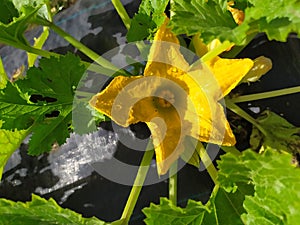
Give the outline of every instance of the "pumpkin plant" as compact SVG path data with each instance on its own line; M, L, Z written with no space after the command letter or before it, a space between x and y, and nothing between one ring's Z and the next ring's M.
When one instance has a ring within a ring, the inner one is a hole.
M52 199L46 200L33 194L31 202L23 203L0 198L0 224L7 224L128 224L155 153L158 176L169 174L169 198L162 198L159 204L152 203L143 210L146 224L296 224L299 218L300 172L292 160L300 151L299 129L272 111L266 111L255 119L239 106L238 102L247 102L300 92L300 86L249 95L239 96L232 94L232 90L242 83L256 82L273 67L271 60L263 56L253 59L236 57L259 33L265 33L270 40L285 41L291 32L299 33L299 16L300 4L297 0L277 2L272 1L244 0L231 1L223 0L162 0L156 1L142 0L138 12L131 19L119 0L111 0L128 31L126 37L128 42L136 42L137 48L142 54L146 52L146 65L141 64L142 73L136 75L126 68L119 68L111 62L93 51L60 28L52 20L49 4L46 0L19 1L3 0L0 10L0 42L28 52L28 69L23 77L10 82L0 59L0 178L7 161L26 137L30 135L28 154L36 156L49 151L54 143L64 144L70 133L77 130L73 117L78 107L85 107L93 121L98 122L107 118L124 127L141 122L145 122L151 133L150 138L126 204L119 220L104 222L97 218L84 218L78 213L62 208ZM177 207L177 162L179 158L196 167L204 164L215 185L209 201L205 204L191 199L185 208ZM253 125L250 141L252 148L240 152L235 146L236 138L230 121L226 116L226 108ZM55 32L92 60L93 65L70 53L62 55L44 50L43 45L49 35L49 29ZM113 78L99 93L80 92L84 97L78 102L74 101L88 69ZM218 169L214 165L206 147L210 144L217 144L225 153L217 163ZM32 24L43 27L43 32L32 44L24 37L24 33ZM188 60L184 49L194 53L195 59ZM150 49L145 48L144 40L150 41Z

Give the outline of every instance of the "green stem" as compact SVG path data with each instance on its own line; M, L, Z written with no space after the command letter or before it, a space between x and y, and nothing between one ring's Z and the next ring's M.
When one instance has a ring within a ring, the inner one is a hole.
M226 106L227 108L235 113L245 119L249 122L256 126L266 137L268 134L260 124L252 117L238 106L230 100L228 99L226 99Z
M57 53L56 53L41 49L35 48L31 46L19 43L11 42L3 42L6 44L25 51L29 53L30 53L47 58L54 57L58 57L61 55ZM101 72L104 74L111 74L111 70L104 69L103 67L100 67L92 64L88 62L82 61L83 64L90 69L93 69L90 71L99 72L99 71ZM103 72L107 71L109 72L104 73ZM121 70L120 72L122 72Z
M234 146L221 146L221 148L224 152L234 154L232 155L238 156L242 153Z
M124 225L128 224L129 221L132 214L138 198L147 174L149 167L150 164L154 154L154 150L149 150L150 145L149 143L142 159L138 172L131 191L121 217L122 224Z
M129 30L131 21L129 15L128 16L127 12L124 7L120 0L112 0L112 4L113 4L117 12L122 20L124 24L127 29L128 30Z
M35 38L33 47L38 49L42 49L43 46L49 35L49 27L44 26L43 29L43 31L38 38ZM27 53L28 59L28 66L31 67L33 66L38 56L38 55L30 53Z
M197 145L196 147L198 152L200 152L200 156L201 160L208 172L210 176L215 184L218 184L217 178L218 174L218 172L214 165L209 156L206 152L206 149L201 145Z
M29 45L21 44L22 43L8 42L2 42L6 44L14 47L25 51L30 53L38 55L46 58L50 58L51 56L58 57L59 55L59 54L52 52L41 49L35 48Z
M53 23L49 23L49 27L55 32L62 37L80 51L86 55L91 59L100 65L106 68L114 71L118 71L119 69L111 63L99 55L95 52L90 49L79 41L77 40L69 34Z
M232 43L228 41L224 41L222 44L213 49L209 51L203 56L201 57L201 61L204 62L212 60L214 58L223 52L227 49L232 46Z
M264 92L262 93L252 94L241 96L236 97L231 99L232 102L236 103L241 102L245 102L257 100L269 98L276 97L284 95L292 94L300 92L300 86L296 86L298 87L286 88L282 89L273 91Z
M176 160L171 166L169 172L169 198L172 203L176 206L177 204L177 177L178 161Z

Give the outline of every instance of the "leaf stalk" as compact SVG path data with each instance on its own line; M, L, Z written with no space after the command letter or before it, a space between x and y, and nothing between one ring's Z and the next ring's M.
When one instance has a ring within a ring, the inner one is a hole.
M149 143L147 147L138 170L137 175L130 193L128 198L120 220L121 222L122 220L122 225L127 225L129 221L134 209L145 180L150 164L154 154L154 150L152 148L151 151L149 147L153 145Z

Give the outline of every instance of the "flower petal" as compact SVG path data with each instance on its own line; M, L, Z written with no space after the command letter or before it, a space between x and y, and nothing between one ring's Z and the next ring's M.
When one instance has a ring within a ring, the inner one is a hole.
M173 77L180 76L183 72L181 71L188 71L189 65L184 58L180 51L180 47L179 42L176 36L171 31L167 26L169 19L166 17L164 24L160 27L155 36L153 44L152 44L148 58L148 62L145 68L144 73L145 76L149 76L154 75L162 77L168 76Z
M190 121L192 125L190 132L190 136L194 137L203 142L213 143L220 145L231 146L235 145L236 141L229 124L226 118L223 107L217 103L214 108L214 112L208 109L203 112L203 113L196 115L193 112L189 111L186 112L186 119Z
M150 101L149 96L152 96L153 91L159 86L160 79L152 79L150 81L142 76L127 77L119 76L114 78L108 86L104 90L93 97L90 101L90 105L100 112L108 116L118 124L122 126L128 126L131 124L139 122L145 122L151 120L154 115L155 117L155 108Z
M181 80L184 80L188 86L188 94L187 109L184 116L184 121L189 121L190 127L189 135L200 140L201 141L213 143L221 145L235 145L235 138L227 121L225 115L223 108L218 101L217 96L213 93L215 93L218 85L213 85L214 81L206 82L211 85L203 86L203 79L208 80L210 73L204 70L205 71L193 71L188 74L183 75Z
M158 174L162 175L166 173L174 161L178 159L183 150L182 140L184 136L182 128L183 128L182 124L176 110L174 110L165 115L160 115L160 117L153 118L152 122L146 122L151 132L152 137L155 150Z
M220 99L230 93L231 90L238 85L238 84L242 79L254 65L253 61L250 59L225 59L218 57L217 57L212 60L206 63L209 68L210 68L222 91L222 96L219 96Z

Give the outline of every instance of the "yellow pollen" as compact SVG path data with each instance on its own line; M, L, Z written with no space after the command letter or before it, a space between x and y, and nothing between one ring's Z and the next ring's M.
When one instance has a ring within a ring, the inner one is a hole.
M172 72L178 72L178 69L174 67L172 68Z
M173 93L169 90L163 90L158 93L158 102L159 106L166 108L171 106L171 105L175 103L175 97Z

